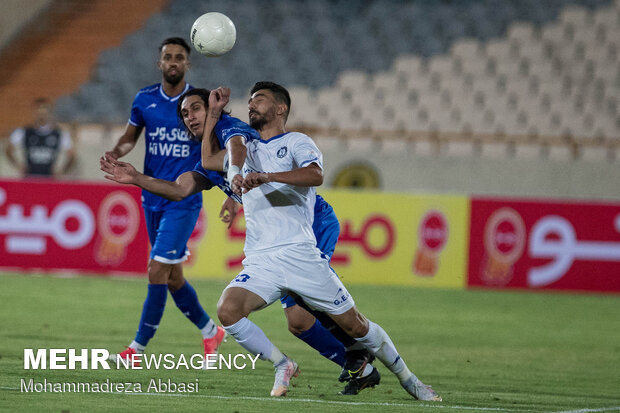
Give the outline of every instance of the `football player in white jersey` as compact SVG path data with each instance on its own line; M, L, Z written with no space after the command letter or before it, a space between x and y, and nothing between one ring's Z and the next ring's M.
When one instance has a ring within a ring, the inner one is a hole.
M218 316L226 331L248 351L274 363L276 374L271 396L283 396L288 391L289 381L300 373L297 364L285 355L270 341L259 327L248 319L249 314L278 300L283 293L298 294L311 307L328 313L340 327L361 343L397 376L403 388L417 400L440 401L441 397L428 386L424 384L408 369L386 332L358 311L350 294L317 248L312 228L315 187L323 183L322 155L311 138L301 133L286 131L285 126L290 106L290 96L284 87L271 82L258 82L252 89L248 104L250 125L259 131L261 139L248 142L243 169L230 178L242 193L246 223L246 233L244 269L224 290L218 304ZM209 136L217 118L210 109L208 117L205 110L184 118L187 127L195 136ZM203 155L210 154L217 144L203 138ZM223 108L224 101L215 106Z

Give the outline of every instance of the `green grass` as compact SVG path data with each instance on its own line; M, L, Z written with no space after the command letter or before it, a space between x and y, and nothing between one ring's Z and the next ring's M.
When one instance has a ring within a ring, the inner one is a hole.
M271 364L259 361L255 370L23 370L23 348L105 348L118 352L133 339L146 290L144 279L122 279L89 277L65 278L6 274L0 278L0 410L15 412L149 411L208 412L332 411L336 412L473 411L600 411L620 410L620 296L443 290L372 286L351 286L350 290L362 312L387 330L411 370L440 393L445 401L434 405L415 401L402 390L394 376L378 364L382 377L381 384L354 397L339 396L338 368L288 333L284 316L278 303L251 317L281 349L299 362L302 371L286 399L269 398L273 377ZM170 353L190 355L201 350L200 334L176 308L169 296L168 306L158 332L147 349L152 353ZM19 390L20 378L38 381L61 382L141 382L144 394L72 393L24 393ZM189 394L145 392L151 378L193 383L199 378L199 392ZM215 303L227 282L193 280L206 311L215 316ZM230 338L221 348L222 354L246 352Z

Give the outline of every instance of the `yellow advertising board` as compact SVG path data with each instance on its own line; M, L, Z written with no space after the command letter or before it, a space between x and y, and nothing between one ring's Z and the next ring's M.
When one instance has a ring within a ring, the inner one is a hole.
M450 288L464 288L466 283L467 251L469 228L469 200L466 196L391 194L379 192L355 192L339 190L319 192L333 207L340 221L341 229L339 240L332 261L332 266L346 284L380 284L426 286ZM222 199L220 195L205 193L205 224L202 238L191 247L193 256L186 271L189 276L232 279L241 269L245 224L241 215L229 230L218 220Z

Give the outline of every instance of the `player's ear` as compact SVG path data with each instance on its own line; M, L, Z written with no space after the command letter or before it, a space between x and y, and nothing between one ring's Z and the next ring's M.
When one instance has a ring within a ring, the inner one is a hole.
M286 104L282 103L277 105L277 114L279 115L283 115L286 113L287 109L287 108Z

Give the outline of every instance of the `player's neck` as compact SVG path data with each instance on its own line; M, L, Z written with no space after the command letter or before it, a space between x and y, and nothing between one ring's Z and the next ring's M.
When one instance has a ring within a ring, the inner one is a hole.
M169 83L164 80L162 83L162 88L165 94L170 97L174 97L178 95L183 92L186 86L186 82L183 80L180 82L174 85L170 83Z
M276 136L286 133L286 128L282 125L277 125L269 126L271 125L266 125L259 131L260 137L261 135L261 140L266 141Z
M52 129L54 126L54 122L52 121L46 121L36 120L34 124L34 127L38 129L43 129L47 128L48 129Z

